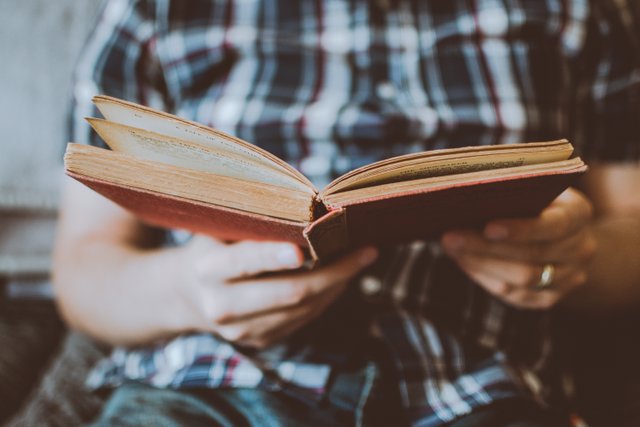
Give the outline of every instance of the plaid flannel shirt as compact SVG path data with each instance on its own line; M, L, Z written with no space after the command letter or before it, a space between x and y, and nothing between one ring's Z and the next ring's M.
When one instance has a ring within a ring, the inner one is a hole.
M115 0L108 2L77 66L70 126L72 141L101 144L82 118L96 114L89 99L100 92L149 105L218 128L259 145L295 165L319 186L355 167L390 156L420 150L480 144L500 144L570 137L584 158L617 161L640 158L639 105L639 7L630 0L389 0L298 0L225 0L137 1ZM353 337L371 332L386 344L397 369L402 400L414 425L438 426L497 399L521 395L549 398L558 373L551 363L551 313L515 309L494 298L466 277L432 242L415 242L383 250L381 260L355 282L351 293L365 295L340 302L347 310L336 309L288 342L252 356L206 334L181 336L148 348L118 349L95 369L88 382L94 386L117 385L128 379L163 387L278 387L287 383L321 396L330 374Z

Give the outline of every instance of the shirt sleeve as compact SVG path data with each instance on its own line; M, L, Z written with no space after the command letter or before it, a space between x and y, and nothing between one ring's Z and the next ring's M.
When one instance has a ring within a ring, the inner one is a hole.
M584 53L577 72L586 77L577 93L587 94L580 102L582 110L578 140L582 156L589 160L612 162L640 160L640 4L632 0L604 0L592 2L592 13Z
M100 117L91 100L96 94L103 94L158 108L163 108L166 90L158 62L155 58L153 50L156 33L154 2L127 0L109 0L105 5L93 31L86 43L76 66L73 78L71 107L68 126L69 141L105 147L104 144L86 122L85 117Z

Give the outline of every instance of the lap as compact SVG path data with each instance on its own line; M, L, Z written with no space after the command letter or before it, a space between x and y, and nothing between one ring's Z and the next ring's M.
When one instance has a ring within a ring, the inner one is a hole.
M203 392L191 392L168 389L158 389L138 384L127 384L115 391L99 419L95 422L94 427L118 426L139 426L176 427L186 425L195 427L214 426L234 427L253 426L275 427L303 425L307 426L348 425L341 419L344 414L332 411L320 411L312 414L303 403L272 392L250 389L222 389Z
M397 392L388 392L395 387L393 378L381 375L377 365L370 363L363 368L342 372L334 378L326 399L318 404L306 403L281 392L241 389L197 390L192 391L159 389L133 383L124 385L113 392L101 413L105 399L84 388L84 381L91 367L106 354L104 350L82 335L70 333L65 340L60 352L28 403L8 426L12 427L38 425L47 426L68 426L85 425L98 417L95 426L142 426L149 425L166 426L197 425L242 426L287 426L291 425L320 426L332 425L397 426L408 425L401 417ZM452 423L449 427L526 427L551 426L546 415L533 402L506 401L493 404Z
M85 380L91 367L101 358L105 355L105 351L89 339L80 334L71 332L66 337L52 364L37 386L26 404L7 426L14 427L40 426L47 427L78 426L87 424L99 413L105 398L90 391L84 386Z
M250 389L186 390L159 389L136 383L125 384L114 392L101 415L92 427L127 426L141 426L152 425L160 427L195 426L247 427L330 426L408 426L396 401L397 396L387 393L387 385L379 376L379 371L369 367L351 375L338 375L327 395L327 399L319 404L305 403L280 392ZM533 401L522 399L510 399L493 403L455 421L447 426L455 427L566 427L555 414L541 408Z
M125 384L114 392L93 427L122 426L141 426L152 425L162 427L183 426L214 426L235 427L252 426L269 427L306 426L311 427L365 425L376 426L403 425L397 417L399 413L397 406L390 404L387 398L378 392L383 381L377 368L371 363L355 371L341 373L334 378L325 399L317 403L304 401L283 392L252 389L181 390L159 389L136 383Z

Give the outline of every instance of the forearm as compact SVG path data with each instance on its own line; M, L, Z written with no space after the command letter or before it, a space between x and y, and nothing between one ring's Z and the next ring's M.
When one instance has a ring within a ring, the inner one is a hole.
M640 306L640 265L637 261L640 256L640 199L636 184L640 181L640 166L636 163L593 163L585 179L584 186L597 212L592 228L596 242L596 252L589 265L588 282L567 300L568 306L579 311L602 312Z
M138 344L181 332L187 325L186 315L188 310L182 308L178 285L182 278L180 249L139 250L109 242L94 240L77 246L77 250L57 250L54 268L54 281L58 303L65 318L71 326L109 344Z
M581 311L597 312L608 311L625 308L640 304L640 263L638 259L640 255L640 215L630 214L621 214L614 216L607 216L595 221L592 229L597 243L597 248L589 266L588 282L567 300L567 307Z

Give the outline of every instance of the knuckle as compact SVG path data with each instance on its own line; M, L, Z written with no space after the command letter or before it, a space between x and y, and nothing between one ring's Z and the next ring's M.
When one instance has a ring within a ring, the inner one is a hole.
M218 269L218 264L216 261L216 257L200 257L194 264L194 272L196 280L203 281L209 280L213 277L215 277L215 274Z
M544 292L530 291L528 294L528 302L529 308L536 310L548 310L552 308L560 301L561 297L560 293L554 292Z
M539 307L539 308L544 310L548 310L552 308L559 302L560 298L558 295L552 294L540 298Z
M543 272L543 267L537 266L536 267L532 266L528 268L527 286L531 286L536 285L541 281L541 277Z
M542 298L538 301L536 301L530 304L533 309L542 310L547 310L549 309L553 306L553 302L549 299L546 298Z
M216 268L220 271L222 270L226 272L231 271L238 271L240 265L240 261L239 257L235 255L235 251L231 249L226 249L228 250L218 252L215 257L215 262Z
M571 226L571 222L569 214L563 209L559 209L557 215L554 233L552 234L556 237L566 236L570 231Z
M286 285L287 290L286 291L285 302L289 305L298 305L305 301L308 297L310 293L308 284L303 283L291 282L287 282Z
M593 235L589 234L586 238L582 247L582 250L580 255L580 259L587 261L591 259L594 256L597 249L597 242Z
M582 271L580 271L573 276L572 280L572 284L577 287L578 286L582 286L586 284L588 278L586 272Z
M523 292L515 292L508 295L506 295L503 299L504 302L511 306L515 308L529 308L529 301L525 297Z
M228 259L228 263L225 267L234 277L232 278L244 278L250 276L251 272L249 267L244 260L237 256L229 256Z
M532 303L531 299L529 295L526 291L522 291L515 294L509 298L512 303L517 306L520 307L530 307Z
M222 304L218 303L213 303L209 311L209 317L214 323L219 324L223 324L228 322L233 319L234 316L232 312L229 308Z
M214 312L211 317L211 320L216 324L223 324L228 323L232 320L234 316L233 315L230 311L217 311L219 312Z
M230 342L239 342L248 339L248 334L246 329L241 327L225 327L218 329L218 333L221 337Z
M494 286L495 292L501 295L508 295L510 292L510 285L504 281L498 281Z
M515 307L520 309L535 310L545 310L549 308L549 300L546 298L539 295L533 295L529 292L522 292L510 299L511 305Z
M302 260L298 250L296 246L290 243L263 243L258 247L258 251L266 268L294 268L299 266Z
M193 298L190 298L189 303L189 308L194 316L194 319L196 319L198 325L202 327L206 327L210 325L211 321L209 299L205 296Z
M518 284L524 286L528 286L537 283L540 277L540 272L538 268L531 266L523 267L519 282Z
M511 305L517 308L531 310L545 310L550 308L555 303L554 295L545 295L526 289L528 290L520 290L519 292L515 292L508 298L507 302Z
M268 347L272 344L272 341L268 339L263 338L260 338L252 340L246 342L246 344L250 346L260 350L264 349Z

